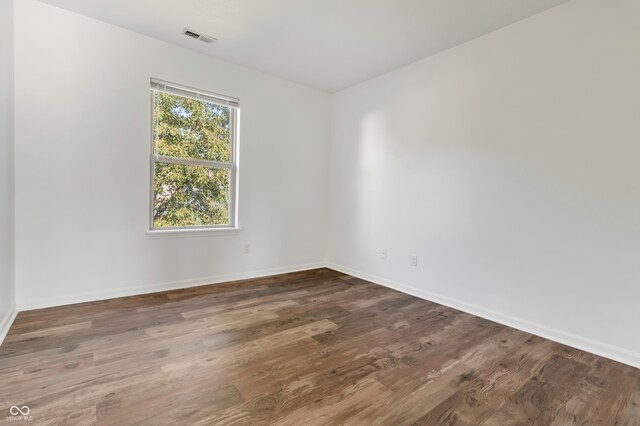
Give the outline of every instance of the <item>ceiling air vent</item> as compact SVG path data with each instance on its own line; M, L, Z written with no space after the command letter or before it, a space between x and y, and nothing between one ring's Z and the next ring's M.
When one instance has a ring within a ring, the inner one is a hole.
M184 34L192 38L208 43L213 43L211 42L218 40L213 37L208 36L186 28L183 31Z

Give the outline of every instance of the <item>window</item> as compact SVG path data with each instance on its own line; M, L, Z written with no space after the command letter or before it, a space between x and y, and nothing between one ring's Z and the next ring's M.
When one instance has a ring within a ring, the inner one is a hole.
M151 191L150 230L217 228L236 228L236 188L237 168L236 141L239 103L237 99L212 94L157 80L151 80L152 122Z

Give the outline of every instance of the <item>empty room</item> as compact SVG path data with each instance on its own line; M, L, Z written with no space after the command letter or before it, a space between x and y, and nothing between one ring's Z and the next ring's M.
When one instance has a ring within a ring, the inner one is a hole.
M640 425L640 0L0 0L0 425L527 425Z

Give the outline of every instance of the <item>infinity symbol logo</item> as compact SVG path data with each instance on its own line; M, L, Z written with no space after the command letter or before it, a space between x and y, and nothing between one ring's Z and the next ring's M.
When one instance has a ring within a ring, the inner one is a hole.
M24 416L28 415L30 413L30 409L28 406L24 406L20 408L16 406L11 406L10 411L11 415L16 416L18 415L18 413Z

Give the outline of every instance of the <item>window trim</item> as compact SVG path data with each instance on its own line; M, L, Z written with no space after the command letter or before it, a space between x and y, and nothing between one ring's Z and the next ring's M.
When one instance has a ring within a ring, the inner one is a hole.
M150 157L149 221L147 234L177 234L183 232L191 234L198 231L229 231L240 230L238 222L238 163L239 103L238 99L215 94L185 86L151 78L150 91L150 126L151 130ZM173 157L156 154L154 148L156 137L154 118L155 91L157 91L216 104L230 109L230 156L229 163L215 161ZM189 166L204 167L212 169L225 169L229 171L229 223L224 225L201 225L166 227L154 227L155 177L155 163L172 164L177 164Z

